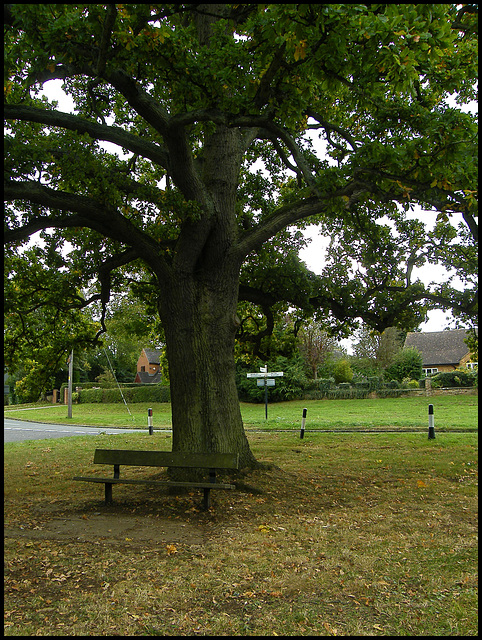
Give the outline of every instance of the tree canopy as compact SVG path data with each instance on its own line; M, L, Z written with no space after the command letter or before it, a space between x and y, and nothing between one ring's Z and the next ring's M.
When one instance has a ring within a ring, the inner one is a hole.
M420 323L430 305L444 306L469 319L475 312L477 118L460 108L475 98L477 51L477 5L471 4L301 4L198 4L54 5L13 4L5 6L5 193L7 254L21 260L25 241L38 232L42 242L36 253L43 269L63 272L78 296L89 287L84 303L97 298L105 310L112 292L133 288L157 305L166 336L173 398L187 397L201 385L208 385L192 403L216 404L211 395L231 369L234 336L244 319L236 314L237 300L255 304L268 318L280 304L298 308L308 315L318 312L333 329L343 333L357 317L379 331L394 324L409 330ZM314 222L331 241L324 273L316 277L299 261L300 229ZM413 268L429 261L446 263L462 278L466 288L459 292L449 282L426 287L413 276ZM68 114L41 93L43 86L58 79L75 106ZM437 213L437 224L428 232L422 220L406 215L415 207ZM206 375L207 357L218 362ZM185 413L178 418L191 423L195 418ZM175 383L189 370L185 383Z

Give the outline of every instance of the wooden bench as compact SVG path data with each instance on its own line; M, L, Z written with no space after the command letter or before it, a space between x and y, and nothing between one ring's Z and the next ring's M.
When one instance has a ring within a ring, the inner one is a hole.
M138 450L118 450L96 449L93 463L98 464L106 464L113 465L114 471L113 477L74 477L73 480L105 484L105 504L112 504L112 485L121 483L132 484L146 484L173 487L202 488L204 492L203 508L208 509L210 505L210 490L215 489L234 489L236 485L216 482L216 470L225 469L235 470L239 468L239 454L220 453L210 454ZM190 469L209 469L209 479L205 482L143 480L120 478L120 465L159 467L170 467Z

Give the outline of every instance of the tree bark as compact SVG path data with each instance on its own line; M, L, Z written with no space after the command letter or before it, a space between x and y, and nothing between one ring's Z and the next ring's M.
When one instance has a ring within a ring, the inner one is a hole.
M251 452L243 426L235 380L234 339L237 326L236 306L238 277L236 271L226 268L211 278L199 277L187 274L173 276L171 282L163 284L162 301L160 305L160 314L165 330L170 377L173 434L173 451L204 452L239 452L241 467L256 467L256 460Z
M238 250L238 229L235 210L236 194L242 157L242 141L238 132L221 126L206 139L199 176L202 181L204 214L199 221L186 221L177 243L176 252L166 281L160 282L159 312L165 332L170 376L173 434L173 451L206 452L239 452L241 468L258 466L248 444L241 416L235 378L234 341L239 322L236 314L238 297L240 265L243 257Z

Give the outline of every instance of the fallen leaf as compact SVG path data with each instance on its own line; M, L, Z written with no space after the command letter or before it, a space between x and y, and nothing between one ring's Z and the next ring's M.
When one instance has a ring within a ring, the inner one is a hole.
M323 625L326 631L332 635L336 636L337 634L337 629L332 628L327 622L323 622Z

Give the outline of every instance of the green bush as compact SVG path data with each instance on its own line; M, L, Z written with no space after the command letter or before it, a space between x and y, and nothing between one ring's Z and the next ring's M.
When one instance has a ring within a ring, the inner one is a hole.
M470 372L463 370L457 370L449 372L440 372L434 375L431 379L433 388L470 387L474 385L474 376Z
M400 388L400 384L398 381L398 380L393 379L386 383L385 387L388 389L398 389Z
M417 389L419 388L419 384L418 380L411 379L407 377L402 380L402 387L405 388Z
M370 388L370 383L367 381L359 381L354 384L355 388L358 389L365 390L369 390Z
M102 403L103 393L103 389L86 389L79 392L79 403ZM119 397L120 400L120 394Z
M385 374L388 379L395 380L401 382L404 378L415 379L419 379L422 375L422 356L418 350L414 348L408 348L400 351L395 357L391 365L385 369Z
M477 387L478 387L478 369L473 369L475 370L470 370L468 373L468 375L472 381L472 386Z
M345 383L350 383L353 379L354 374L349 362L345 359L341 359L336 361L333 367L333 375L336 384Z
M403 392L400 388L391 388L387 387L382 389L377 390L377 394L378 398L397 398L402 396Z
M318 390L318 381L306 377L302 360L294 358L290 359L280 356L269 364L269 371L283 371L284 376L275 378L275 387L268 387L268 402L288 401L303 398L306 391ZM258 361L255 365L251 364L237 363L236 382L240 401L247 402L264 402L265 396L264 386L258 387L255 378L247 378L247 373L258 371L264 363Z

